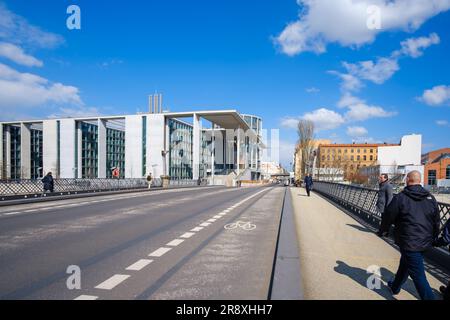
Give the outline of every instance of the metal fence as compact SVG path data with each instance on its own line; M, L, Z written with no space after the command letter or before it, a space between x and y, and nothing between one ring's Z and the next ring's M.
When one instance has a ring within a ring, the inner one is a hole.
M381 223L381 215L376 208L376 204L378 196L378 191L376 190L360 187L328 182L314 182L314 190L333 201L351 211L360 215L364 215L368 218L376 222ZM441 226L442 228L450 216L450 204L438 203L439 210L441 218Z
M148 187L147 181L144 179L54 179L54 193L78 192L99 191L110 191L119 190L138 189ZM43 193L43 183L39 180L0 180L0 196L4 197L7 196L12 196Z

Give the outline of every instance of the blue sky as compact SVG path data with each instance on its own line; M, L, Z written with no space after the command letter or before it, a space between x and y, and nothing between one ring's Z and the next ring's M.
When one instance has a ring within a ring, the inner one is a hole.
M265 129L280 128L282 162L287 166L296 138L295 121L302 118L313 120L319 130L317 136L339 142L365 141L398 142L403 134L423 133L425 151L449 146L450 120L450 64L448 60L450 49L450 0L396 0L388 7L387 0L359 1L337 0L264 0L133 1L77 0L66 1L36 0L0 1L0 119L39 118L55 115L67 116L93 113L124 114L147 110L147 95L157 90L164 94L165 106L171 110L235 108L244 113L253 113L263 117ZM66 26L66 8L74 3L81 8L81 30L69 30ZM366 10L369 4L380 5L381 29L369 30L365 24L368 17Z

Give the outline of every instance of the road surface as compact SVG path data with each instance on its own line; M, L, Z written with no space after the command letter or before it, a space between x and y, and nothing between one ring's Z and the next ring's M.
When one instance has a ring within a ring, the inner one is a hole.
M269 187L230 189L217 187L166 190L39 203L0 207L0 299L99 299L266 299L268 294L281 212L285 189L280 187ZM81 289L72 289L80 279ZM82 272L79 279L77 268Z

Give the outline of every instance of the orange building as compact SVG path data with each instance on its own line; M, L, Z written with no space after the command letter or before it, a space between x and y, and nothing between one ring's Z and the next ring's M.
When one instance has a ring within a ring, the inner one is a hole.
M424 184L431 186L437 186L443 184L439 182L443 180L448 180L446 185L450 185L450 148L444 148L442 149L436 150L423 155L422 156L422 163L425 167L424 172Z

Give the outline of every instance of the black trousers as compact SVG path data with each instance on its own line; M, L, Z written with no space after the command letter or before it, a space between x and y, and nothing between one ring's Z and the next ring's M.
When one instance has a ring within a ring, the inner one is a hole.
M308 197L310 197L311 188L309 188L307 187L306 189Z

